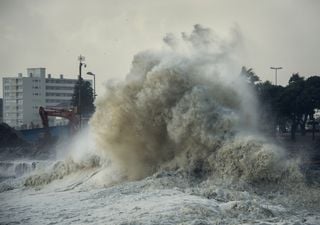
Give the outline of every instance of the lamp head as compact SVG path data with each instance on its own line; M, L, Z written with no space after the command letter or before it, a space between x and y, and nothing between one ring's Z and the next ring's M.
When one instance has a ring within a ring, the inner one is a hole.
M93 76L96 75L91 72L87 72L87 75L91 75Z

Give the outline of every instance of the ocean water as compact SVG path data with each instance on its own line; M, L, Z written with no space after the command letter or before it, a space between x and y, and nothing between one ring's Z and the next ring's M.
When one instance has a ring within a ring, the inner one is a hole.
M19 186L16 181L14 189L3 191L0 195L1 204L0 209L0 224L319 224L320 217L319 206L319 188L313 187L303 187L292 189L288 187L256 187L246 184L223 179L219 180L213 178L202 181L186 175L182 171L171 172L163 171L138 181L123 182L107 186L98 184L102 172L100 168L93 168L78 171L44 185L32 187Z

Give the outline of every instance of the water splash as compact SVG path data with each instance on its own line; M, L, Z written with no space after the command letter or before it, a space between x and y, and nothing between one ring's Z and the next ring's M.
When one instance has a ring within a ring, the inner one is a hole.
M236 63L233 50L237 45L236 38L229 41L219 39L210 29L195 24L194 29L190 35L183 33L181 39L170 34L163 39L170 49L159 51L147 51L139 53L134 57L131 70L124 82L107 84L107 95L98 102L97 110L91 121L97 144L106 156L111 159L113 165L121 169L129 180L140 179L152 174L161 168L179 168L188 171L201 170L202 175L209 176L208 172L217 174L238 177L251 181L259 178L269 180L275 179L287 171L288 165L279 161L286 159L281 148L258 141L259 135L248 140L247 136L251 133L258 133L255 129L257 123L256 102L250 88L243 77L239 76L240 66Z

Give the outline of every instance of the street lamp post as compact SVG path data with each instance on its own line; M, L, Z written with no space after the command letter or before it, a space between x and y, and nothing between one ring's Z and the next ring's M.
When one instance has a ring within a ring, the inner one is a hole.
M81 55L78 57L79 63L79 91L78 102L78 106L77 110L79 115L80 122L79 124L81 129L82 112L81 111L81 92L82 76L81 78L82 72L82 66L86 67L86 64L84 63L85 59L85 57Z
M87 75L89 75L93 76L94 82L93 91L94 89L94 100L95 100L97 95L96 94L96 87L95 78L95 74L94 74L91 72L87 72Z
M283 68L281 67L271 67L269 68L275 70L275 85L277 85L277 71Z

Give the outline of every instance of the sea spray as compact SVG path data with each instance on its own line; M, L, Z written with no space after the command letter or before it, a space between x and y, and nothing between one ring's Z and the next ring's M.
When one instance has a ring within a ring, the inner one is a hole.
M48 162L45 167L40 170L36 170L25 179L24 186L41 186L49 183L55 180L59 179L63 179L64 177L76 172L85 173L90 173L94 170L98 170L103 164L107 165L107 163L99 156L92 138L92 133L89 128L83 128L78 134L73 137L67 142L60 143L57 147L57 151L56 158Z
M210 30L199 25L195 25L194 29L190 35L184 33L180 39L171 34L166 36L164 40L169 46L169 50L141 52L134 57L131 70L124 82L107 84L107 94L98 103L96 112L90 122L96 137L97 144L106 156L111 159L112 163L123 171L128 180L140 179L152 174L162 168L178 168L193 172L198 176L210 177L210 173L220 176L235 177L249 181L270 181L280 179L287 170L286 156L279 147L269 145L258 140L259 136L256 129L257 117L256 102L249 86L244 78L239 75L240 67L234 60L232 49L236 47L235 40L228 42L220 40ZM249 141L247 137L252 133L256 134Z
M111 82L106 85L106 95L100 98L97 104L96 111L90 122L90 131L78 135L72 145L68 146L63 159L43 174L36 174L27 179L26 185L41 185L81 170L100 168L101 172L96 176L99 181L107 185L129 180L141 179L160 171L184 171L184 174L205 180L211 177L229 178L250 183L277 183L282 180L302 183L303 179L295 160L289 160L284 150L263 138L256 130L257 119L255 98L250 87L244 77L240 75L240 67L234 59L235 38L228 42L219 40L210 30L196 24L190 35L184 33L180 39L170 35L164 39L169 48L161 51L146 51L139 53L134 57L131 70L124 81Z
M88 170L97 168L100 164L100 161L98 157L91 156L91 158L89 158L80 162L75 162L72 158L68 158L62 161L59 161L54 163L47 168L40 172L36 173L33 174L26 178L25 182L24 183L25 186L38 186L45 185L55 180L61 179L68 175L72 174L70 173L80 172L84 170Z

